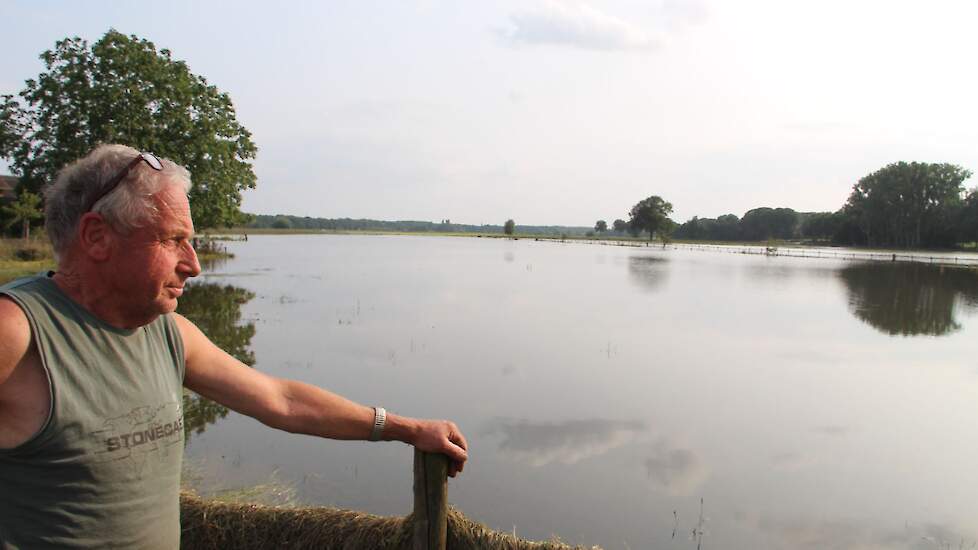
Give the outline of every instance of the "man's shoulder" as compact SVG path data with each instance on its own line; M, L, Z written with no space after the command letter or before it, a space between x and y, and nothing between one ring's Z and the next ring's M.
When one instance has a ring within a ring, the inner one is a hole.
M29 326L27 316L21 306L11 297L0 293L0 342L6 342L7 336L11 336L14 332L26 330L29 334Z
M30 347L31 339L31 331L27 316L21 307L11 297L4 295L0 295L0 385L6 380L27 353Z

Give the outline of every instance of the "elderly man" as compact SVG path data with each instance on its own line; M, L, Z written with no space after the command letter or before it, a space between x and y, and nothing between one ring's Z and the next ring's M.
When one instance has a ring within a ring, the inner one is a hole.
M246 366L212 344L194 324L174 312L187 280L201 272L191 241L194 232L187 195L191 184L188 171L172 162L120 145L103 145L64 169L46 193L46 228L59 261L56 273L16 281L0 288L0 548L84 547L171 548L179 547L179 487L183 447L182 386L278 429L336 439L399 440L425 451L448 454L452 475L461 470L467 458L465 437L451 421L410 419L358 404L312 385L272 377Z

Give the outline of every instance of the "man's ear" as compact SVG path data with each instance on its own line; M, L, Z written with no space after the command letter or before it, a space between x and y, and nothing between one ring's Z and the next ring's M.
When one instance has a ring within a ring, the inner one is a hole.
M94 261L104 261L110 258L116 234L99 213L88 212L79 220L78 237L78 243L84 254Z

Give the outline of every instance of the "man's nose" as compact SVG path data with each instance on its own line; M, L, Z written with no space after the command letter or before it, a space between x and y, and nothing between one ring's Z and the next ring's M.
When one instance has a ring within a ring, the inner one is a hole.
M195 250L192 244L188 242L184 255L178 264L178 269L180 272L188 277L197 277L201 272L201 267Z

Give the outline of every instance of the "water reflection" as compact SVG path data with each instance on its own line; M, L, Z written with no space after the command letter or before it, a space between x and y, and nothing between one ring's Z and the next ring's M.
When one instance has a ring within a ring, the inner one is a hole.
M646 430L644 423L637 421L626 421L599 419L575 420L558 423L534 423L523 420L518 421L499 419L492 423L486 431L486 435L500 434L502 439L499 445L500 453L520 462L525 462L537 467L554 462L572 464L587 458L603 454L614 448L624 445Z
M709 470L700 456L692 450L672 446L663 440L657 443L652 454L644 463L648 477L661 491L674 496L687 496L693 494L709 476Z
M744 522L760 532L791 548L819 550L828 548L844 550L852 550L872 548L903 549L908 550L974 548L976 544L975 535L950 526L933 523L916 524L895 520L890 527L881 527L848 519L826 520L818 521L764 517L744 518Z
M668 275L668 259L660 256L630 256L628 259L628 270L633 281L640 287L646 290L653 291L658 290L666 280Z
M193 322L219 347L249 366L254 365L255 357L250 348L252 338L255 334L255 327L253 322L241 323L241 306L254 298L254 294L244 289L229 285L201 282L195 282L187 285L185 292L179 301L178 312ZM191 434L202 434L207 426L226 416L228 412L228 408L190 392L185 392L183 398L185 435L189 444Z
M223 267L229 262L229 258L225 256L214 256L202 258L199 261L203 273L208 274L214 272Z
M969 269L944 267L910 263L897 264L867 263L844 268L839 273L848 290L850 311L858 318L885 333L892 335L944 335L960 329L960 325L955 318L956 307L959 303L971 308L978 306L978 273Z

